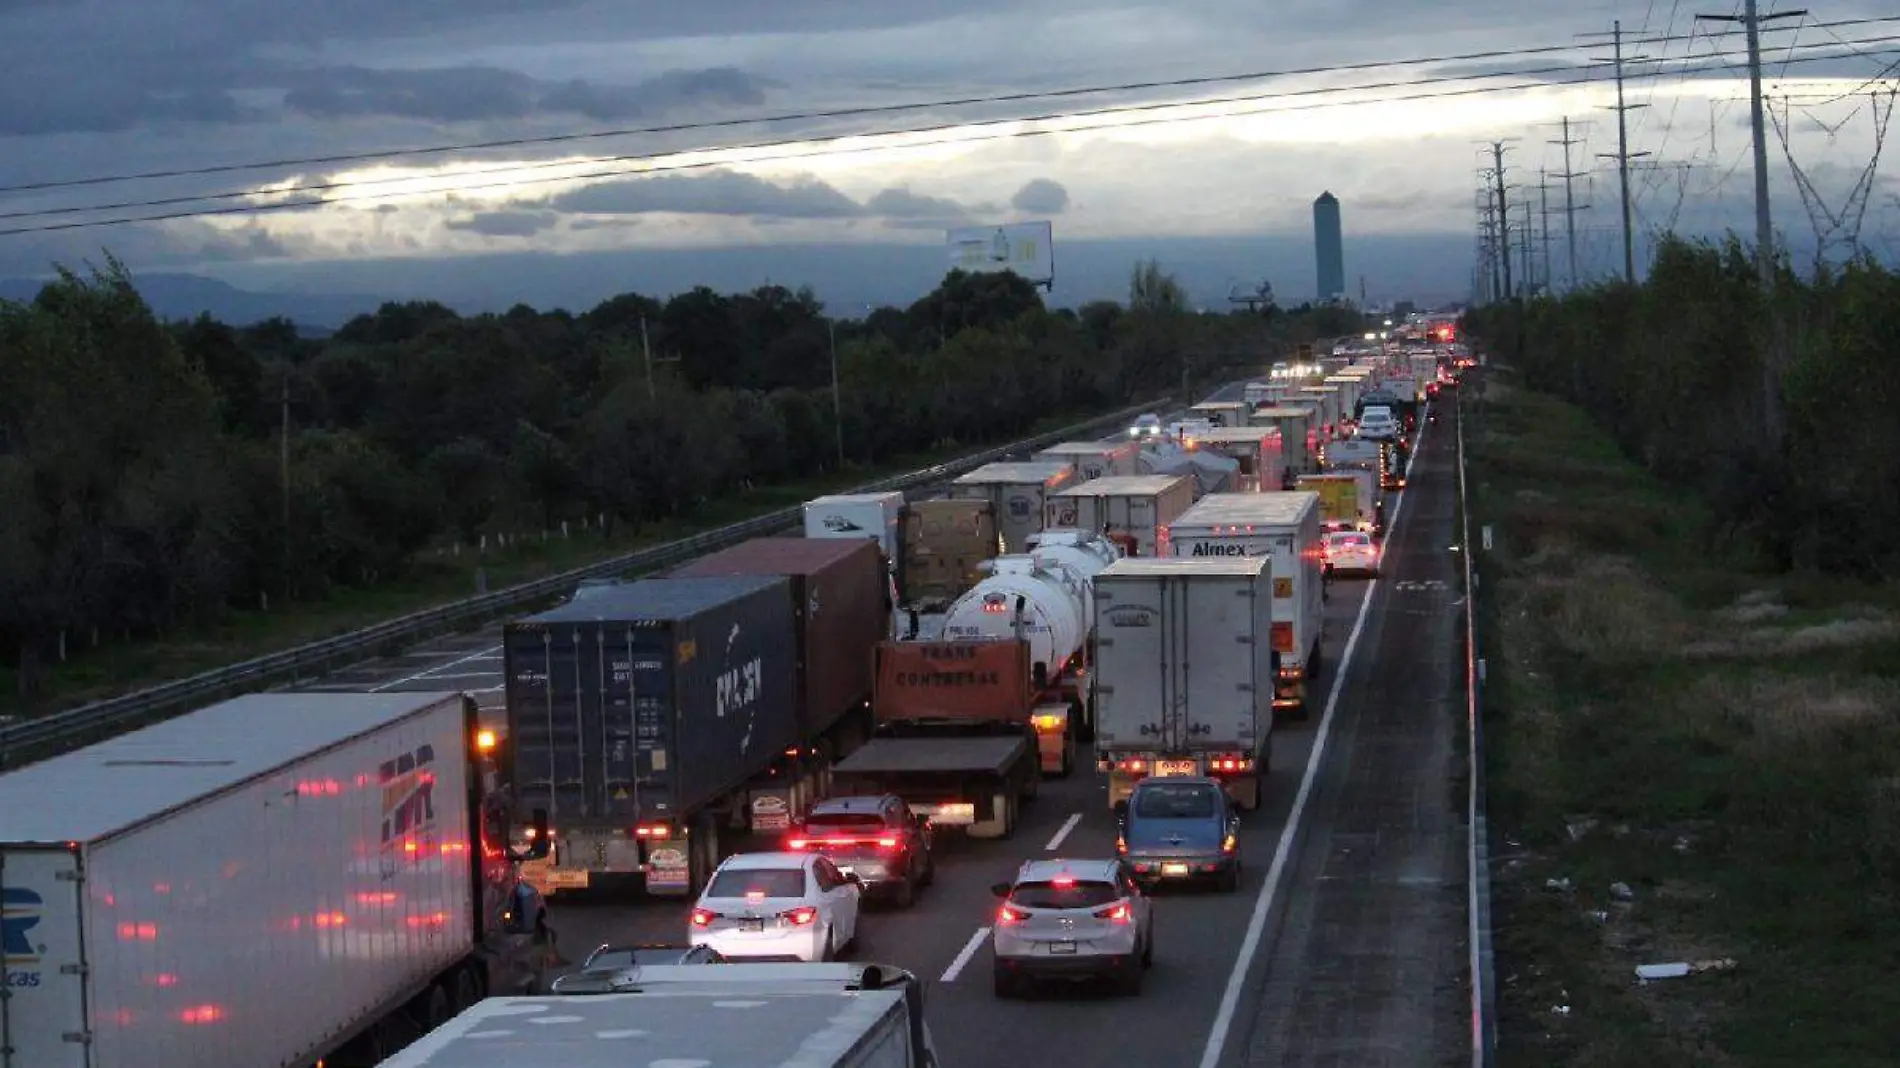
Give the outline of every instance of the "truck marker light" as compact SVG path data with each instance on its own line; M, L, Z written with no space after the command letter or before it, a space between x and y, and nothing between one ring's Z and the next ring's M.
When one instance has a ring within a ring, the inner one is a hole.
M498 741L496 732L491 729L482 729L477 732L475 742L477 751L485 753L493 750L496 746Z

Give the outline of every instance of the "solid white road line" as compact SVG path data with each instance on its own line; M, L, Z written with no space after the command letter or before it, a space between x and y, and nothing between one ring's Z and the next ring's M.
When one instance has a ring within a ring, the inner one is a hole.
M1045 847L1045 851L1056 851L1062 843L1081 821L1083 814L1078 812L1071 815L1062 825Z
M1231 971L1198 1068L1218 1068L1253 958L1258 953L1267 918L1270 914L1321 765L1337 704L1380 580L1375 578L1366 586L1359 611L1335 669L1334 678L1294 802L1279 837L1269 870L1255 903L1245 935ZM1405 499L1401 495L1389 520L1388 546L1397 538L1398 521ZM1420 432L1405 473L1408 484L1412 468L1423 449L1424 430Z
M483 649L415 673L390 680L371 688L368 693L384 692L406 684L436 678L440 672L479 660L486 659L501 650L501 645Z
M940 977L940 982L946 983L955 981L992 931L990 927L979 927Z

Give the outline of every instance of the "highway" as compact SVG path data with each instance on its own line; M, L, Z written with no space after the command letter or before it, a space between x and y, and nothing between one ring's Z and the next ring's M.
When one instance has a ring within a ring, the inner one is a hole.
M1392 507L1384 573L1377 582L1343 580L1331 586L1316 715L1277 729L1272 772L1262 807L1247 817L1240 838L1247 869L1240 893L1182 892L1159 900L1155 967L1140 998L1058 987L1023 1001L998 1001L991 992L987 926L995 905L988 888L1031 857L1108 855L1116 836L1104 786L1088 759L1070 780L1046 782L1014 838L996 843L940 838L937 881L910 911L869 907L854 956L903 966L931 981L929 1017L946 1066L1121 1063L1149 1068L1442 1064L1470 1050L1464 987L1464 827L1452 777L1458 695L1455 460L1450 420L1425 430L1407 489ZM499 720L502 700L499 636L493 631L442 640L397 657L353 667L305 688L346 690L467 690ZM682 941L688 904L597 895L555 901L550 911L563 956L576 963L600 942Z

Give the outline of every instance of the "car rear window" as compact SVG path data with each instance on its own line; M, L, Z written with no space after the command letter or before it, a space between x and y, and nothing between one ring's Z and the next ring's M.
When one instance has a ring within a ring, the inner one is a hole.
M1215 815L1217 810L1215 793L1212 788L1200 786L1146 786L1139 790L1132 808L1137 817L1165 819L1207 818Z
M1118 900L1121 895L1114 883L1101 881L1078 880L1059 884L1051 881L1025 882L1017 885L1011 895L1012 902L1025 907L1043 909L1076 909L1100 907Z
M859 833L879 830L885 827L883 818L878 813L812 813L806 821L804 826L809 830L821 832L848 832Z
M1370 544L1370 537L1362 533L1336 535L1333 539L1334 545L1340 545L1358 547L1364 547Z
M742 899L755 894L770 898L802 898L805 894L805 874L802 868L787 869L739 869L722 871L715 877L707 891L707 896L714 898Z

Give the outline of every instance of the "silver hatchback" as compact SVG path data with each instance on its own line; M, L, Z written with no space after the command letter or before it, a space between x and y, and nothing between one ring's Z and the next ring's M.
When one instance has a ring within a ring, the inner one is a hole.
M995 996L1016 997L1025 981L1043 979L1084 980L1100 977L1113 978L1125 994L1139 994L1145 969L1153 963L1153 904L1122 860L1050 860L1024 862L1013 881L995 884L991 891L1002 900L992 926Z

